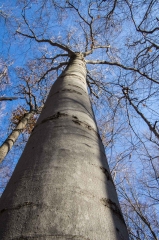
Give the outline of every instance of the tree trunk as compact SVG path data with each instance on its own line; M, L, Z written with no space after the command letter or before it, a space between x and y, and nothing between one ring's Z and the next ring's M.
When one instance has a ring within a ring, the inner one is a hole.
M26 113L17 126L8 137L0 147L0 163L2 162L8 153L11 149L14 144L18 138L20 134L25 128L28 122L28 121L32 115L32 113Z
M68 66L54 84L47 99L46 103L11 179L7 186L1 199L0 222L0 239L4 240L17 239L37 239L46 240L54 239L63 240L68 239L83 240L103 240L128 239L128 235L119 205L115 188L111 177L104 150L97 128L88 95L86 83L86 70L83 57L78 53L76 57L72 57Z

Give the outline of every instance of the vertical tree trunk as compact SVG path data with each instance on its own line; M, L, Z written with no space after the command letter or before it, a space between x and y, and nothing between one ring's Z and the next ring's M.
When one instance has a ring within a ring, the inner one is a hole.
M8 153L11 149L14 144L18 138L20 134L25 128L28 122L28 121L32 115L32 113L26 113L19 123L16 127L11 133L8 137L0 147L0 163L2 162Z
M9 183L1 198L0 221L0 239L4 240L15 239L57 239L63 240L68 239L83 240L103 240L128 239L127 230L120 209L114 185L109 170L102 143L99 136L91 106L87 92L86 81L86 70L84 60L80 54L71 59L69 64L66 69L53 85L43 110Z

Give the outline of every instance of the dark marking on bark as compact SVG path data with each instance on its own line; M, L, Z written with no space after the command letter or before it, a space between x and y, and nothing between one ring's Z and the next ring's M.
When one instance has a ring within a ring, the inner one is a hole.
M81 121L77 120L79 119L74 120L76 119L72 120L75 124L81 125Z
M78 88L82 90L82 92L83 90L85 94L87 92L82 88L78 86L71 84L67 84L70 86Z
M92 131L97 135L100 140L101 140L99 133L94 130L96 129L93 129L90 125L86 123L81 121L77 118L78 119L73 119L72 121L76 124L83 126Z
M18 206L14 206L11 208L4 208L0 210L0 214L6 211L15 210L17 210L23 207L28 206L37 206L39 205L32 203L34 202L25 202L21 204L16 205Z
M125 225L125 222L122 214L121 211L115 202L114 202L110 199L102 198L101 201L103 205L111 209L116 216L118 216L119 220L120 218Z
M77 94L81 95L83 94L73 89L63 89L59 91L58 91L53 94L52 95L62 92L76 93Z
M78 119L78 117L73 115L71 116L75 119Z
M60 91L72 93L76 93L80 95L81 95L83 94L73 89L64 89Z
M13 132L16 131L14 132L18 131L20 133L25 129L23 128L21 129L14 129Z
M74 77L79 79L82 80L84 80L82 78L75 74L67 73L67 72L63 74L59 77L61 78L65 77L74 76Z
M57 113L45 119L43 119L41 123L44 123L50 120L52 120L62 117L68 116L68 114L64 113L57 112Z
M39 125L51 120L57 119L61 117L65 117L69 115L68 114L59 112L57 112L57 113L53 115L42 120L41 123L37 124L34 128L33 130L35 130ZM33 135L32 133L30 137L34 136ZM33 134L33 131L32 132Z
M75 123L81 125L83 125L88 128L88 129L93 131L96 132L90 125L86 123L79 120L78 121L78 117L76 120L71 120Z
M85 145L91 148L91 146L85 143L84 142Z
M9 141L11 141L14 145L15 142L16 141L10 138L8 138L5 143Z
M105 175L106 175L108 181L109 179L110 181L110 175L108 171L106 171L108 170L103 167L100 167L100 168Z
M105 168L101 166L100 168L107 178L108 181L111 181L115 188L115 186L113 180L108 170Z

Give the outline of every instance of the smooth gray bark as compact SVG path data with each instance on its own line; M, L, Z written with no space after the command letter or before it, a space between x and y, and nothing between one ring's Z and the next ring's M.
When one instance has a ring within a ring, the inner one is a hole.
M5 240L16 239L44 239L48 240L53 239L63 240L67 239L108 240L127 240L128 236L126 228L119 205L115 188L110 173L102 143L98 132L87 91L86 80L86 70L83 58L78 55L71 59L69 65L53 85L45 105L36 125L10 181L1 198L0 221L0 239Z
M28 121L32 115L32 113L26 113L13 131L11 133L0 147L0 163L2 162L8 153L11 149L18 138L20 134L25 128L28 122Z

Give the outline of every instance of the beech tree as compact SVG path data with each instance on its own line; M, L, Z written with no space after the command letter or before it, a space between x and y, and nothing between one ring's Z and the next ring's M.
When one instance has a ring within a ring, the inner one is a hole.
M156 159L158 159L158 109L156 105L158 98L158 17L157 13L158 1L129 1L125 0L115 1L44 1L40 1L17 1L17 8L7 6L10 12L3 6L7 16L6 25L8 29L8 36L14 36L14 42L18 48L15 53L24 54L25 62L31 59L36 70L37 88L41 83L44 87L55 75L57 79L52 87L46 103L14 173L1 199L2 239L35 238L58 238L65 239L69 238L82 239L129 239L118 202L112 178L115 182L131 239L157 239L158 214L157 209L156 193L151 189L158 184L158 168ZM99 127L105 150L102 145L87 94L87 87ZM153 204L153 212L150 217L155 220L155 224L151 223L148 214ZM107 161L103 154L106 151L111 171L111 177ZM132 177L139 181L141 188ZM18 65L15 58L14 67ZM37 67L42 66L43 72ZM152 178L155 185L152 186ZM145 170L150 166L149 171Z

